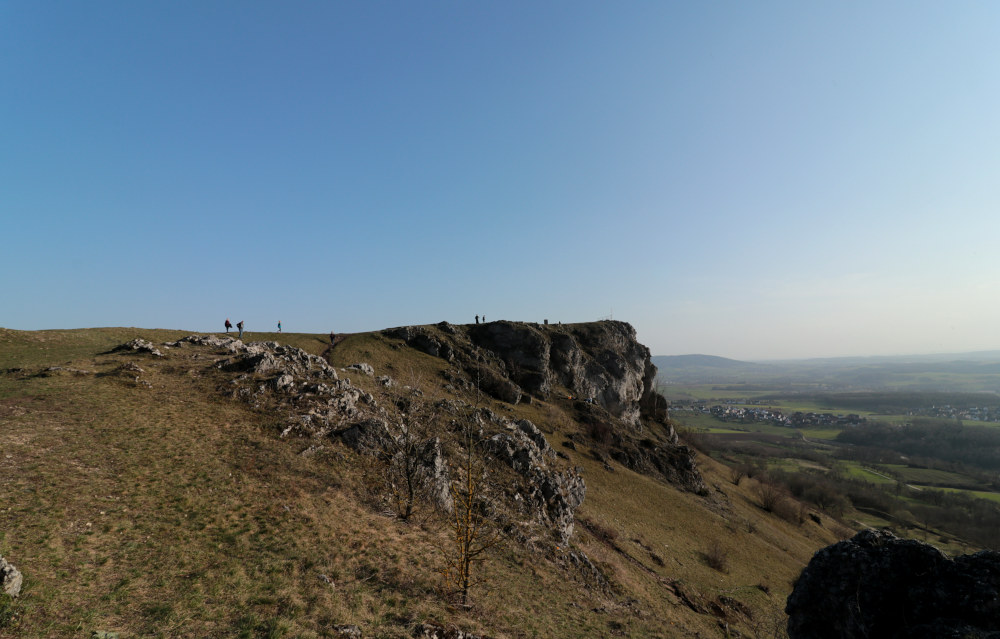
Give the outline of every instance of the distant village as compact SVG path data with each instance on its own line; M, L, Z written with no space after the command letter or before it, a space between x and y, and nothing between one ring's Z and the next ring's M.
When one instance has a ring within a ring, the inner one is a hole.
M858 426L868 423L867 418L854 414L842 414L803 412L797 412L787 415L780 410L766 405L763 400L740 399L712 405L702 400L685 404L673 404L670 410L695 412L711 415L721 421L741 423L767 423L795 428L800 427L839 427ZM904 413L908 416L931 417L945 419L1000 423L1000 406L983 406L958 407L945 404L926 408L909 409Z
M917 416L924 416L948 419L955 419L985 422L1000 422L1000 407L995 406L983 407L956 407L946 404L935 407L909 410L906 415Z

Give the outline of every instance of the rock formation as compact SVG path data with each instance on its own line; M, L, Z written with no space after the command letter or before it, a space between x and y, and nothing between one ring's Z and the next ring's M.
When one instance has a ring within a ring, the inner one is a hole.
M511 420L457 398L429 404L418 390L399 385L364 362L341 370L375 378L378 398L353 385L322 358L277 342L246 343L228 336L194 335L162 345L166 349L209 349L214 369L232 376L221 386L228 395L280 417L280 437L311 439L307 452L320 449L329 441L339 442L359 453L378 457L391 466L404 447L420 466L418 476L430 498L444 509L452 508L447 457L465 446L448 435L449 428L442 422L435 433L423 428L417 441L411 441L406 415L420 409L450 420L452 433L474 423L484 450L497 463L508 468L509 485L503 485L509 510L496 516L518 529L523 540L546 539L565 546L573 534L576 509L583 503L587 487L579 471L560 461L541 430L529 420ZM651 391L655 371L647 349L636 341L634 328L620 321L550 327L503 321L471 326L438 325L389 329L381 334L452 364L445 373L447 386L459 395L481 390L511 404L534 398L560 400L585 431L595 425L613 432L610 443L592 441L593 448L636 470L659 476L689 490L701 491L704 487L690 451L679 443L670 424L647 409L658 396ZM152 353L152 344L135 339L115 350ZM578 400L564 397L572 392Z
M1000 553L987 551L950 559L934 547L914 540L903 540L886 531L865 530L849 540L832 545L818 552L803 571L787 601L788 631L790 639L849 639L875 637L882 639L925 639L954 638L1000 639Z
M163 355L152 343L140 338L136 338L115 348L114 351L131 351L148 353L156 357L163 357Z
M503 424L505 430L490 437L486 442L486 448L492 456L511 468L524 479L524 494L517 492L517 499L526 501L529 511L535 513L538 523L553 531L559 543L564 545L568 543L573 532L575 511L583 502L587 490L579 469L557 470L548 463L556 456L541 432L530 420L506 421L488 411L481 409L488 419Z
M631 469L656 476L692 492L705 493L706 488L689 449L681 444L666 417L666 401L652 390L656 372L648 348L637 342L634 328L625 322L609 321L564 325L544 325L503 321L467 326L453 326L443 322L434 326L402 327L382 331L386 337L402 340L410 347L451 362L459 372L450 374L449 381L467 388L474 386L496 398L509 403L530 402L531 398L550 399L557 393L569 393L580 400L574 404L575 418L587 429L593 428L609 433L610 456ZM657 423L656 433L646 432L644 418Z
M16 597L19 595L23 581L23 577L19 570L0 555L0 591L12 597Z

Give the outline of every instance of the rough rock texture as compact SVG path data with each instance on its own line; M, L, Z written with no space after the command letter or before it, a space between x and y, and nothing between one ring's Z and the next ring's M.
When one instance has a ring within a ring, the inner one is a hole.
M526 502L529 510L535 513L539 523L552 530L560 544L567 544L574 531L575 511L584 501L586 486L579 469L557 470L548 462L556 456L542 433L528 420L509 422L482 408L479 412L486 420L502 424L506 431L494 435L486 441L486 448L492 456L509 466L524 479L525 494L517 496Z
M0 555L0 591L12 597L16 597L19 595L23 581L23 577L19 570Z
M503 321L457 327L444 323L432 326L402 327L383 331L384 336L402 340L409 346L433 356L445 358L455 367L444 376L454 386L477 389L508 403L530 402L532 397L547 399L558 389L567 389L579 400L574 405L575 416L587 434L615 460L636 471L649 474L701 495L708 492L689 448L681 445L666 417L666 401L652 389L656 374L648 349L637 341L634 328L625 322L608 321L563 325L544 325ZM642 418L657 424L653 432L647 431Z
M424 442L423 449L421 453L421 478L429 493L430 498L440 507L449 512L453 511L454 504L451 492L451 480L448 466L442 449L441 440L437 437L432 437Z
M324 359L294 347L281 345L275 342L261 342L244 345L237 339L231 346L235 350L236 356L218 364L219 368L232 372L244 372L260 374L275 373L279 376L287 374L295 376L307 375L314 378L321 377L332 380L337 380L338 376L335 369L329 366Z
M192 335L176 341L164 343L164 346L170 348L181 348L188 345L203 346L220 349L224 349L233 353L237 352L245 346L242 341L236 338L227 336L207 335Z
M691 492L704 495L709 492L695 462L693 455L688 447L676 443L676 435L671 427L670 431L674 436L673 443L662 444L648 438L641 439L636 446L617 448L611 452L611 457L628 468L647 474L660 476L668 482L679 486Z
M157 357L163 357L163 355L152 343L140 338L136 338L113 349L115 351L125 351L129 350L139 352L145 352Z
M556 384L569 388L579 397L592 398L615 417L633 426L639 425L641 402L651 391L656 369L651 362L649 350L637 341L634 328L627 323L611 321L548 327L516 322L499 321L469 327L469 337L476 346L494 352L506 365L511 379L528 393L544 398L550 394Z
M848 639L874 637L885 639L923 639L954 638L1000 639L1000 553L987 551L950 559L932 546L912 540L903 540L886 531L865 530L849 540L827 547L816 554L802 573L787 601L788 629L790 639Z
M412 636L416 639L489 639L487 636L477 635L453 628L447 628L427 623L423 623L417 625Z
M346 371L356 371L368 376L374 376L374 371L373 367L369 364L365 363L357 363L346 367Z

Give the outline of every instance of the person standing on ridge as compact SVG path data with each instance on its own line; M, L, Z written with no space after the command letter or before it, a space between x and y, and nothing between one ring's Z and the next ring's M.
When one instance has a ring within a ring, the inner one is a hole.
M236 325L239 331L239 338L242 339L244 328L244 323L241 319Z
M478 325L480 323L480 319L478 313L475 317L475 323Z
M280 319L277 324L277 329L280 334L282 331L281 322Z
M225 327L227 335L229 333L231 328L232 328L232 323L231 323L229 318L228 317L225 321Z
M331 346L334 345L335 341L335 334L332 330L330 333L330 340Z

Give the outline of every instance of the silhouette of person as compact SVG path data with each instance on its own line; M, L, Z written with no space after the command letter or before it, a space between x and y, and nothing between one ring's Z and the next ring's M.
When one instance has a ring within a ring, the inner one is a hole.
M228 317L225 321L225 326L227 335L232 327L232 323L231 323L229 318Z
M330 339L331 345L333 345L335 341L335 334L332 330L330 333Z
M244 329L244 323L242 320L238 322L236 326L239 331L239 338L241 339L243 335Z
M475 317L475 323L478 325L480 323L480 319L478 313Z
M282 331L281 322L280 319L277 324L277 329L280 334Z

